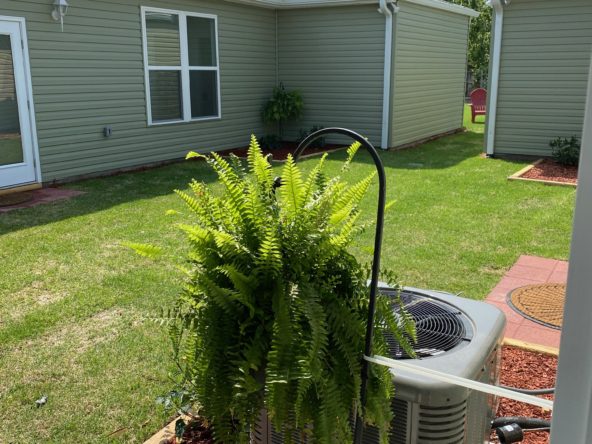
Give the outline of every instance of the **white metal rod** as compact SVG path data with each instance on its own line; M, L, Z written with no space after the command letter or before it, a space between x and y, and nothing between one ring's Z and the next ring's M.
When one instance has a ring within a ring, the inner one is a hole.
M397 370L404 370L442 382L456 385L488 394L495 395L536 406L549 410L553 410L553 401L530 395L520 393L515 391L452 375L435 370L422 367L406 362L394 360L383 356L376 356L370 357L366 356L363 358L369 362L388 367Z

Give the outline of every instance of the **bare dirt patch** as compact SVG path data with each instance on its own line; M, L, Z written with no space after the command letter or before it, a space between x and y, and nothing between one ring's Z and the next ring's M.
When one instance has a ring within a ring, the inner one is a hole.
M13 387L24 383L28 384L37 383L75 381L80 372L79 356L94 347L115 340L128 328L138 325L141 319L139 314L129 309L115 308L100 312L89 318L78 322L73 322L51 331L44 335L24 341L15 346L0 352L0 381L7 381L0 389L0 397L10 391Z
M0 326L9 321L15 321L20 319L31 312L40 307L56 303L68 297L68 293L64 291L54 291L47 288L44 282L40 281L34 281L29 285L7 296L6 300L0 304Z
M90 348L105 342L115 339L127 324L138 322L138 319L134 320L134 315L131 311L120 308L115 308L100 312L89 318L79 323L72 323L48 335L28 341L27 345L38 347L55 347L64 346L75 348L79 354L83 353Z
M555 182L573 184L577 184L578 170L577 166L567 166L561 165L550 159L545 159L535 165L520 176L522 178Z

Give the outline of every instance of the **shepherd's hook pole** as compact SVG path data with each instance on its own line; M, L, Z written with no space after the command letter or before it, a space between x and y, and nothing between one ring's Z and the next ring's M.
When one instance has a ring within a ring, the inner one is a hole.
M386 197L386 178L383 163L375 147L366 139L356 132L342 128L327 128L312 133L301 142L294 153L294 161L298 160L303 151L307 148L316 140L328 134L338 134L348 136L358 142L370 153L378 172L379 189L376 228L370 288L370 295L364 352L364 356L372 356L372 347L374 328L375 306L378 284L380 264ZM354 411L355 425L354 444L361 444L363 435L363 415L367 400L367 386L369 374L369 362L362 358L361 388L360 399L361 403L360 410L362 415L358 415L358 410Z

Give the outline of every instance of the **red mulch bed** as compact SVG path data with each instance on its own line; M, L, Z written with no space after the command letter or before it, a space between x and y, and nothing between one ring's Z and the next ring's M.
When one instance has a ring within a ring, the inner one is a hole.
M267 149L263 149L263 154L271 154L273 160L280 161L287 159L288 154L293 154L298 146L298 143L292 142L283 142L281 147L269 150ZM304 151L303 156L322 153L339 149L344 147L343 145L327 144L323 148L309 147ZM225 156L233 154L244 159L247 155L248 147L232 149L218 152L219 155Z
M564 183L577 184L578 168L575 166L567 166L561 165L550 159L546 159L522 175L520 177L531 179L554 181Z
M504 385L529 389L535 389L553 387L555 383L557 363L557 357L549 355L528 351L516 347L504 346L502 353L502 360L500 380L500 384ZM496 416L521 416L546 419L551 419L551 413L538 407L507 399L501 399ZM182 444L214 444L210 430L204 427L200 420L194 420L187 426ZM525 432L525 438L521 443L526 444L549 444L549 432ZM494 432L492 434L492 442L498 442ZM176 444L173 437L169 444ZM548 399L552 399L552 395L544 395Z
M555 386L557 362L557 357L525 350L513 347L505 346L502 353L502 362L500 380L500 384L510 386L531 389L549 388ZM546 419L551 420L551 413L538 407L507 399L502 399L498 408L497 416L522 416ZM549 444L549 432L525 432L525 438L521 443L528 444ZM553 399L553 395L543 395L548 399ZM492 442L498 442L497 438Z

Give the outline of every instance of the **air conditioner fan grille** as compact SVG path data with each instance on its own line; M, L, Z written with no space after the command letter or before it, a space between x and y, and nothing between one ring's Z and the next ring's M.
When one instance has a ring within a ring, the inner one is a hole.
M470 332L467 331L465 315L454 307L441 301L408 291L394 292L396 291L380 290L385 294L396 298L398 294L403 306L415 321L417 333L417 343L413 346L418 358L440 355L454 348L464 341L470 341ZM387 333L385 336L388 344L390 357L394 359L409 359L410 357L401 347L394 337ZM399 311L399 304L393 303L395 311Z

